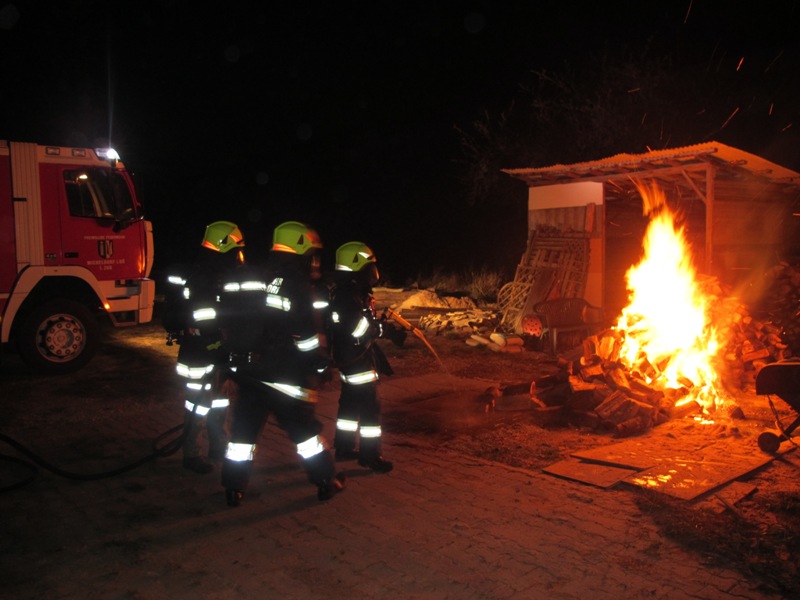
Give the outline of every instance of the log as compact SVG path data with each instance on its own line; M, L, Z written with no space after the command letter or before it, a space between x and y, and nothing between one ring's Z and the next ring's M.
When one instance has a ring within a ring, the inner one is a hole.
M596 430L602 425L599 417L594 411L586 411L572 410L568 416L568 422L571 426L584 429Z
M636 394L634 397L654 406L664 397L664 392L656 389L640 379L631 379L631 391Z
M586 381L581 376L569 376L568 384L569 382L571 394L574 396L587 393L587 391L590 396L594 387L596 387L594 383Z
M490 334L490 341L497 345L502 347L507 344L507 337L503 334L498 332L494 332Z
M770 351L766 348L762 348L760 349L755 349L742 355L741 360L744 362L751 362L758 359L770 357Z
M620 367L616 367L607 370L606 374L606 378L612 388L622 390L626 392L630 391L631 387L626 373Z
M615 437L628 437L642 433L650 428L650 424L649 420L646 420L639 416L638 416L615 425Z
M514 354L515 353L520 353L524 351L523 345L510 344L506 344L508 345L502 347L502 352Z
M594 364L596 365L587 366L580 369L580 377L586 381L589 381L596 378L601 379L605 376L604 370L602 364Z
M635 418L640 418L646 427L649 427L652 421L655 410L652 406L632 399L620 390L616 390L604 400L605 401L596 407L595 411L603 421L616 425Z
M594 409L602 421L617 424L622 422L635 416L637 410L632 401L625 393L619 390L615 390L599 405Z
M596 346L596 352L601 359L613 362L619 359L619 355L620 345L615 333L613 333L600 337Z
M673 405L670 411L670 418L681 418L702 412L702 407L694 400L688 401Z
M561 383L563 384L554 385L549 387L537 389L537 396L542 402L548 406L564 406L571 394L569 383Z
M572 377L570 381L571 394L566 403L569 409L575 411L591 411L601 404L611 390L603 383L584 382L580 377Z
M514 334L515 335L506 335L506 344L510 346L523 346L526 340L522 336Z
M659 373L653 365L649 362L645 356L642 356L637 363L636 367L643 377L646 377L652 379L656 379L659 375Z

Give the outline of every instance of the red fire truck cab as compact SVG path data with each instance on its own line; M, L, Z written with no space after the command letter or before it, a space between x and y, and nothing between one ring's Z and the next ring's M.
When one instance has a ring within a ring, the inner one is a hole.
M153 262L152 224L145 219L131 178L114 150L49 146L0 140L0 341L4 349L17 351L27 364L42 372L57 373L72 372L84 366L97 350L104 321L115 326L126 326L149 322L153 314L155 283L149 277Z

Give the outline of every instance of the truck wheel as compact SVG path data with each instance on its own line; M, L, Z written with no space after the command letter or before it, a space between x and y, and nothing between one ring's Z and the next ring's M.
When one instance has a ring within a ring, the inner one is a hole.
M98 322L88 309L81 304L70 300L58 300L36 308L24 319L18 332L19 352L27 364L36 370L45 373L67 373L75 371L85 366L95 353L98 347L100 330Z

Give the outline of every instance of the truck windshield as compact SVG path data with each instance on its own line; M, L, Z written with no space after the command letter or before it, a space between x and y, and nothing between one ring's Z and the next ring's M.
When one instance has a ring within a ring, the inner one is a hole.
M71 216L98 218L112 218L118 221L130 220L136 216L136 209L127 181L121 174L105 169L82 169L64 171L64 182L69 209Z

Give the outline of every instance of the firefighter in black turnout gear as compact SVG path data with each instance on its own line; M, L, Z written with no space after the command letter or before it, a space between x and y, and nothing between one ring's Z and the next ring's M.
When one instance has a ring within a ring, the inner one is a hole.
M225 488L227 504L235 507L241 503L249 481L258 437L268 417L272 415L295 444L310 482L317 486L319 500L326 500L345 488L345 476L336 473L333 456L321 434L322 425L315 416L316 391L323 381L328 361L321 340L322 335L313 307L312 270L319 268L320 239L316 232L305 224L290 220L274 229L272 250L264 268L244 268L225 284L220 301L225 351L229 353L232 376L237 384L237 400L232 409L231 434L222 471L222 484Z
M385 337L401 347L407 335L405 331L384 320L376 318L374 307L373 288L380 279L374 254L370 248L361 242L354 241L342 245L336 252L335 270L330 302L330 345L333 361L340 374L341 390L334 442L336 460L358 459L360 465L379 473L392 471L393 465L381 456L381 412L377 389L377 383L381 374L392 375L392 370L385 356L375 340Z
M200 474L212 472L213 467L201 454L199 435L204 421L208 440L208 459L219 460L224 457L227 439L224 427L229 403L225 385L226 357L221 349L221 336L217 319L217 301L222 282L228 274L243 263L243 237L237 225L228 221L217 221L207 226L198 259L185 276L174 271L169 275L164 314L162 323L168 334L168 344L178 342L177 372L184 385L183 467Z

